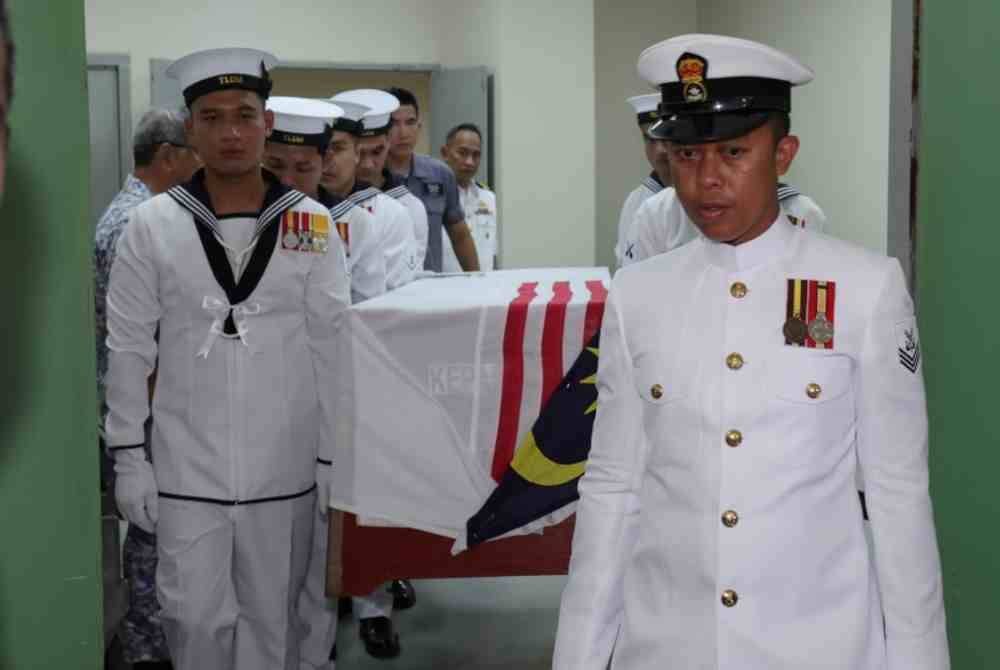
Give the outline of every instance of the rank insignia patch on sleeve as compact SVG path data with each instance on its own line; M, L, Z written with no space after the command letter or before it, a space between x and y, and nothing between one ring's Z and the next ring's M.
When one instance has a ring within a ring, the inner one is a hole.
M899 343L898 356L900 364L908 371L915 374L919 368L921 360L921 350L915 322L912 319L897 325L898 334L897 338Z

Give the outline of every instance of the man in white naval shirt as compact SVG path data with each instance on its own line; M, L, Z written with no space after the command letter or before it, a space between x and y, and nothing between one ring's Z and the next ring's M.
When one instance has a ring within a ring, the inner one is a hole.
M686 212L673 187L668 187L645 201L635 214L624 243L621 263L623 267L671 250L695 239L698 235L698 229ZM818 232L825 232L826 215L811 198L802 194L794 187L780 182L777 187L777 195L780 208L791 224Z
M482 133L475 124L463 123L450 130L446 138L446 143L441 149L441 156L455 174L459 192L460 203L475 243L481 271L494 270L497 248L497 213L496 194L474 178L479 170L482 153ZM462 272L461 266L452 248L443 244L443 272Z
M349 280L342 246L324 206L287 187L260 166L274 116L265 109L275 57L253 49L217 49L192 54L172 64L167 74L180 80L189 111L188 137L205 165L187 184L173 188L136 207L120 240L108 290L108 349L106 441L116 460L116 499L128 521L156 529L158 541L157 588L168 645L177 670L236 668L243 670L299 670L296 605L306 572L319 486L322 506L330 477L328 466L317 465L318 443L330 440L335 428L331 401L316 389L333 388L338 315L349 305ZM143 425L149 413L147 378L157 366L151 441L153 465L145 458Z
M417 252L412 221L405 207L358 177L359 153L358 139L363 130L362 119L369 107L345 101L336 105L345 113L335 120L331 139L325 160L321 182L324 189L335 196L350 200L365 210L373 217L381 248L385 257L387 290L392 290L410 282L419 268L416 257Z
M391 290L410 281L418 269L412 220L404 206L391 197L358 178L357 169L359 162L359 139L364 130L362 118L371 108L348 99L340 98L336 104L345 113L335 121L323 175L323 186L332 193L347 198L370 213L375 220L377 230L382 232L384 241L380 243L386 254L387 289ZM391 658L399 655L401 647L391 619L395 597L385 588L379 587L369 595L353 599L354 609L359 621L359 633L369 654L378 658ZM321 450L328 448L332 451L332 443L321 445Z
M403 181L386 168L389 146L388 135L392 120L391 115L399 106L399 101L389 93L374 89L359 89L340 93L331 99L336 102L347 102L359 104L369 108L362 118L362 126L358 139L359 159L358 178L395 199L406 208L413 222L416 245L417 267L422 269L427 250L429 230L427 211L422 201L411 193Z
M289 187L294 188L327 207L334 225L344 245L351 282L352 304L380 295L386 291L385 257L380 247L374 220L367 211L347 199L341 198L325 190L320 183L325 158L332 133L332 122L344 113L339 107L325 101L288 97L271 97L266 108L274 113L274 128L265 147L264 166Z
M940 566L928 485L926 416L918 327L898 261L792 224L780 211L775 185L798 151L799 139L789 134L790 87L811 81L813 72L786 54L756 42L710 35L685 35L648 48L638 60L642 77L662 89L661 122L649 132L671 142L671 167L677 194L702 235L691 243L618 272L611 287L601 337L598 410L587 468L581 484L569 580L563 595L554 661L555 670L605 670L658 670L662 668L729 670L947 670L949 663ZM870 554L854 482L858 468L864 475L873 546Z
M628 195L624 203L620 214L615 249L616 260L618 267L623 266L626 240L637 210L647 200L671 185L667 142L648 136L647 130L658 120L657 106L660 100L659 94L647 94L628 98L627 102L634 110L642 139L646 158L651 167L652 171L641 184Z

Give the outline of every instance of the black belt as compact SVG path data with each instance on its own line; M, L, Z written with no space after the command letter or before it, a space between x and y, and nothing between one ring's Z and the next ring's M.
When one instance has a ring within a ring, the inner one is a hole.
M316 488L316 484L314 484L307 489L298 493L247 500L230 500L175 494L160 491L159 496L167 499L176 500L198 502L232 507L284 501L300 498L312 493Z

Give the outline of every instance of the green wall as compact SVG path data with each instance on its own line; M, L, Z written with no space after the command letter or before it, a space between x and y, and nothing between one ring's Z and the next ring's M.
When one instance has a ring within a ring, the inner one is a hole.
M920 160L917 277L931 428L932 486L943 558L953 669L976 670L996 667L997 599L1000 595L1000 539L995 522L1000 516L1000 392L1000 342L1000 223L995 198L1000 177L996 151L1000 100L996 30L1000 23L1000 3L995 0L926 1L922 23Z
M88 165L89 155L83 1L8 0L16 49L16 89L10 123L12 131L0 241L0 367L4 377L0 389L0 670L95 670L102 665L101 632L98 473L97 469L91 262Z

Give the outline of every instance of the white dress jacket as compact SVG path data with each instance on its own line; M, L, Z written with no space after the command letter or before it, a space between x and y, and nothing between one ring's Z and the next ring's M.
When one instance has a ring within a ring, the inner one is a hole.
M589 462L582 482L570 574L562 602L554 664L556 670L604 670L612 653L614 670L943 670L949 667L940 567L928 487L926 415L918 336L912 306L898 262L790 224L783 213L763 236L736 247L701 238L678 249L620 270L613 282L600 340L599 404ZM808 287L824 282L824 308L833 336L824 348L786 344L784 329L791 308L789 279ZM874 547L870 557L856 486L856 469L864 476Z

